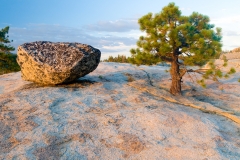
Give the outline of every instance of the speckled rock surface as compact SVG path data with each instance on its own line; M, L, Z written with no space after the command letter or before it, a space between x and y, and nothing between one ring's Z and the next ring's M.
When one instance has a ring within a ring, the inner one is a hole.
M240 160L240 123L236 123L230 119L215 113L220 109L240 118L240 83L236 81L240 76L240 68L236 68L237 73L228 79L222 79L218 84L211 81L206 81L208 88L204 89L193 82L190 76L184 76L182 88L184 96L173 97L166 91L171 83L169 73L164 71L170 68L166 66L141 66L137 67L129 64L101 62L96 70L72 83L53 86L46 86L22 80L20 72L0 75L0 160ZM203 106L197 110L197 106Z
M36 42L27 43L23 44L18 47L18 56L17 61L21 68L22 76L24 80L30 81L43 84L58 84L70 82L83 76L91 72L96 69L100 61L101 54L100 50L96 49L89 45L79 43L59 42L56 43L44 41L40 41Z

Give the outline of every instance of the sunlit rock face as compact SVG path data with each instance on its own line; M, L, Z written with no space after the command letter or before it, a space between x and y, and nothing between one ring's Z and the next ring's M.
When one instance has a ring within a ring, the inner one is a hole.
M78 43L60 42L55 43L46 41L36 41L38 42L25 43L19 46L17 54L18 56L17 61L21 68L22 78L25 80L34 82L42 84L56 84L67 83L79 78L95 70L100 62L101 52L97 49L89 45L85 44Z

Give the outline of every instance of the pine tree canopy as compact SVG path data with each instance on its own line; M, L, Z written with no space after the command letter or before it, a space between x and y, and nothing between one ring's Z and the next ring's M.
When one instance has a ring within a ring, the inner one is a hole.
M8 34L9 28L8 26L0 30L0 75L3 74L13 72L19 71L20 69L19 65L18 65L16 60L17 56L16 54L12 54L11 51L13 51L16 49L8 44L8 43L12 42L7 38L9 37Z
M8 38L9 36L7 35L9 30L9 26L6 27L0 30L0 53L9 53L10 51L14 51L15 49L15 48L9 45L6 44L11 42Z
M184 65L196 65L201 66L205 64L211 59L220 56L222 44L220 42L222 37L221 34L221 29L219 28L214 29L214 25L209 23L210 21L209 17L198 13L194 12L189 16L182 16L181 12L177 6L173 3L169 3L168 6L164 7L160 13L153 15L152 13L148 13L148 14L139 19L140 30L146 33L146 35L140 37L137 43L138 49L131 49L130 51L132 55L131 62L135 64L148 64L150 65L161 61L172 62L173 60L173 55L178 55L178 58L183 60Z
M193 72L193 70L188 70L181 66L202 66L207 63L207 62L220 56L222 44L221 43L221 28L214 28L214 24L210 24L210 17L194 12L189 16L183 16L177 6L173 3L169 3L166 7L163 8L161 12L154 15L150 13L141 17L138 21L141 31L145 32L145 35L140 37L137 43L137 49L130 49L131 55L130 62L137 65L144 64L151 65L162 61L171 63L171 68L170 72L172 80L170 91L173 95L177 95L181 94L181 86L182 78L186 72ZM213 77L222 77L222 72L218 70L212 64L212 70L206 73L204 78ZM204 84L204 80L198 83Z

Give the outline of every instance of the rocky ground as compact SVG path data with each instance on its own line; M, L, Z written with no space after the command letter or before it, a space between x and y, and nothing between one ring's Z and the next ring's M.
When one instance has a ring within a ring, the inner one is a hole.
M20 72L0 76L0 159L77 159L81 160L90 159L112 160L127 159L149 160L162 159L192 159L209 160L240 159L240 83L236 81L240 78L240 60L234 64L238 73L228 79L223 79L216 83L207 80L208 88L204 89L198 86L193 80L196 75L186 75L183 84L183 96L172 97L167 91L171 82L167 67L159 66L142 66L138 67L128 64L106 63L100 63L97 69L88 75L70 84L54 86L43 86L21 80Z

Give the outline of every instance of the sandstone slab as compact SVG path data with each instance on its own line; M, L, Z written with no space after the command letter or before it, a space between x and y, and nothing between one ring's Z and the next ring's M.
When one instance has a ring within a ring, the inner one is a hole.
M89 45L85 44L78 43L60 42L55 43L46 41L36 41L38 42L24 43L18 47L18 56L17 61L21 68L22 78L25 80L34 82L42 84L56 84L67 83L75 80L88 74L96 69L100 61L101 54L100 50L97 49Z

